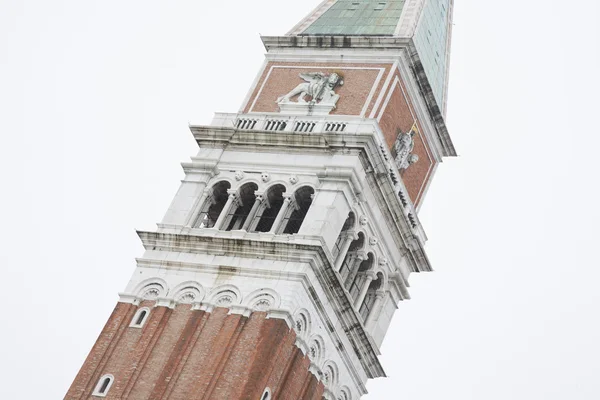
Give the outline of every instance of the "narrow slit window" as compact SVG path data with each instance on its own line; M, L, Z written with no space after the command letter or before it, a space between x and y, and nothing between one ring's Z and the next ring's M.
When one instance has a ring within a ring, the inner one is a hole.
M135 323L137 325L141 325L146 317L147 311L145 311L145 310L141 312L137 319Z
M149 315L150 311L147 307L146 307L139 309L134 316L131 323L130 327L137 328L142 328L146 321Z
M108 374L106 375L105 375L100 378L92 395L98 397L106 397L114 380L114 376Z
M266 388L264 392L260 399L261 400L271 400L271 393L269 388Z

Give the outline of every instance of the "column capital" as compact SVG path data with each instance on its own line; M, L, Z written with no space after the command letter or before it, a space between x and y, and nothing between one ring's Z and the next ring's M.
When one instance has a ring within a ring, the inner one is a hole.
M377 279L377 275L374 271L370 270L368 271L366 271L365 274L366 278L372 281L376 280Z
M356 257L364 261L368 259L368 256L366 252L361 250L357 251L356 252Z
M380 300L384 298L386 293L384 290L379 289L379 290L376 291L376 299Z
M348 239L357 240L359 237L357 232L353 231L346 231L345 234L345 238Z

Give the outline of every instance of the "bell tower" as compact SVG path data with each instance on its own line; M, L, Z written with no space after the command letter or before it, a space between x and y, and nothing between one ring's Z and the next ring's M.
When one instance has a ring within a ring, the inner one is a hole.
M198 145L198 153L182 165L186 175L166 214L154 232L138 232L145 250L114 310L68 392L65 399L143 399L356 400L365 394L367 380L386 376L377 356L393 315L401 302L408 299L409 274L432 271L424 247L427 238L417 215L437 167L444 157L456 155L444 121L446 100L452 0L325 0L285 36L261 37L268 54L238 113L217 113L210 125L189 127Z

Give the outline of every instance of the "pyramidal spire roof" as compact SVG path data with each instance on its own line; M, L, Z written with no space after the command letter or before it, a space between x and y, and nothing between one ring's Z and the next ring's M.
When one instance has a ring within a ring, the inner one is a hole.
M447 85L447 69L450 51L453 0L324 0L316 9L292 29L287 35L294 36L384 36L410 39L416 48L439 107L445 109Z
M325 11L318 9L314 19L307 28L303 30L300 34L314 35L373 35L382 36L394 35L400 19L405 0L363 0L359 1L355 0L339 0L335 2L330 1L324 4Z

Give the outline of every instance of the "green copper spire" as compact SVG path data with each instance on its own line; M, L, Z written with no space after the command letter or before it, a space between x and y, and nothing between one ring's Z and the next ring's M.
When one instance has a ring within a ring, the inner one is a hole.
M339 0L334 4L305 30L300 34L317 35L368 35L389 36L394 35L397 26L406 0Z

